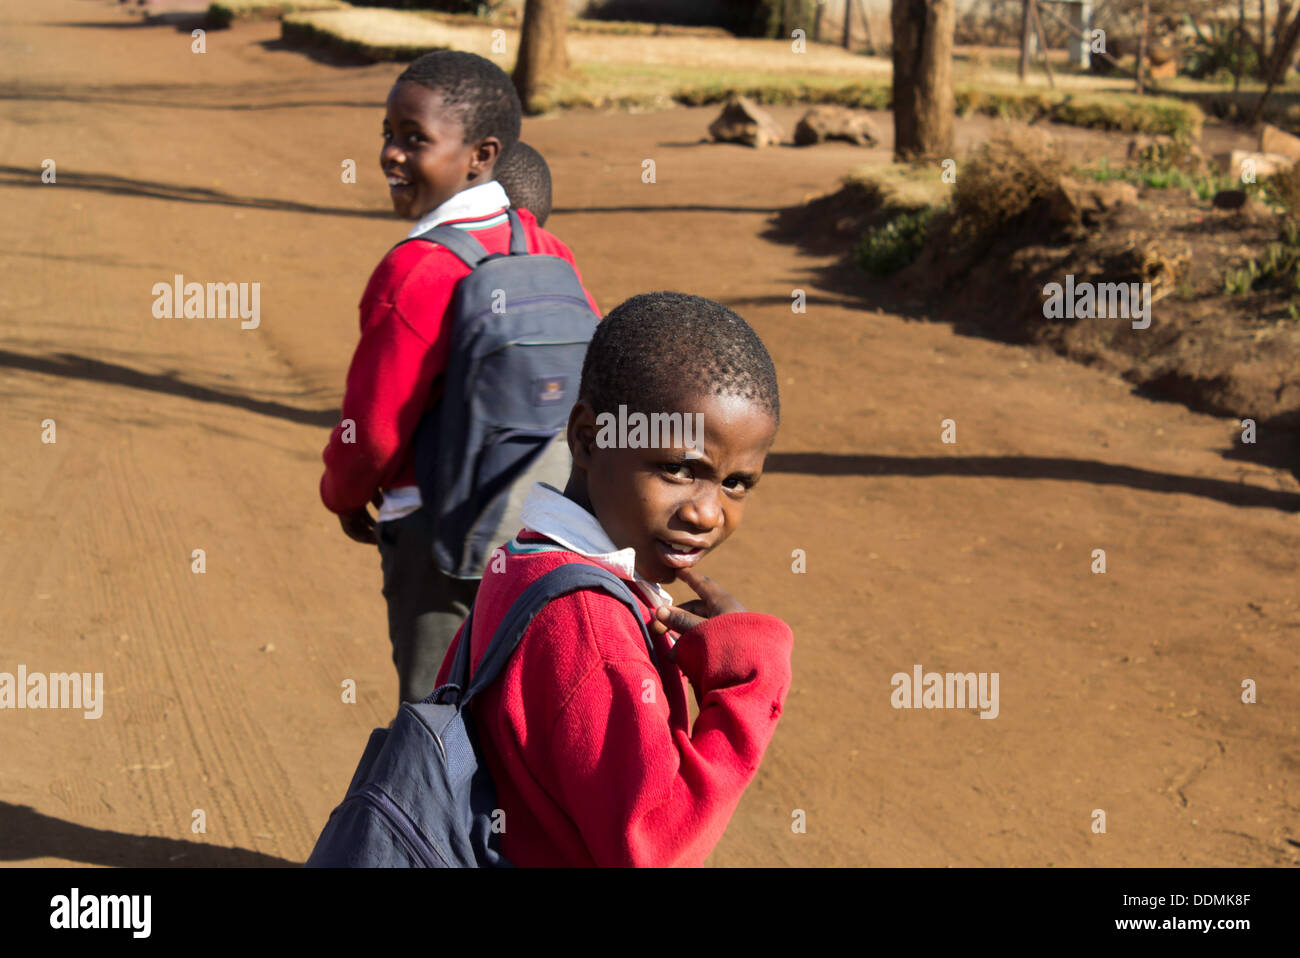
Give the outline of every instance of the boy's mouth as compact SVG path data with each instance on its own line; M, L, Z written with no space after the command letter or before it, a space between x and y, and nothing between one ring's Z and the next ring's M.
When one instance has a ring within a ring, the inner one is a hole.
M391 193L395 193L405 191L411 189L411 184L409 180L399 174L391 172L387 174L387 182Z
M655 539L655 545L660 557L664 564L672 568L686 568L692 566L700 560L707 552L707 547L692 543L672 542L661 539Z

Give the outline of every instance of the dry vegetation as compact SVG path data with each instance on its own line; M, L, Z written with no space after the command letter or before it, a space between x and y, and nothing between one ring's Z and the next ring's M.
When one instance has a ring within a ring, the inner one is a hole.
M1050 197L1059 187L1065 164L1055 145L1046 134L1039 131L1011 128L997 133L963 162L953 196L954 229L959 233L974 238L994 234L1006 224Z
M1083 362L1112 370L1153 396L1180 401L1202 412L1256 420L1286 432L1300 432L1300 170L1251 186L1245 204L1233 210L1214 207L1209 190L1188 189L1187 175L1218 188L1239 186L1206 169L1204 160L1185 142L1160 142L1135 151L1122 176L1090 177L1088 169L1070 168L1066 153L1041 133L1020 129L996 133L961 162L950 204L889 211L881 201L884 191L859 184L861 238L852 249L858 266L885 281L868 298L895 296L966 331L1008 341L1044 346ZM1133 329L1127 315L1046 316L1043 291L1048 283L1064 284L1068 275L1077 283L1150 284L1151 327ZM844 204L838 199L826 202L828 210Z
M215 27L224 27L239 19L275 19L294 12L350 9L349 4L340 0L213 0L208 9L207 17L210 24Z

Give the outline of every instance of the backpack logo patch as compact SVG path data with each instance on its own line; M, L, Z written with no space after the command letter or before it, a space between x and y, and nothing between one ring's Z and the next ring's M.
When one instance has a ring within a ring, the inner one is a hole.
M567 388L568 376L537 377L532 382L530 391L533 405L542 406L561 402L567 394Z

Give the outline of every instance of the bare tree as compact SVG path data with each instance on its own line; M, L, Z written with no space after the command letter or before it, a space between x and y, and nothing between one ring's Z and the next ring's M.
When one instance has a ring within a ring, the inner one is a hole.
M561 77L569 69L565 41L565 33L568 9L566 0L526 0L521 31L520 46L512 79L525 109L529 109L530 101Z
M955 0L892 0L891 21L893 36L893 101L896 156L903 159L944 158L953 154L955 102L952 84L952 62L955 16Z
M1265 107L1276 85L1283 77L1288 66L1294 57L1295 51L1300 41L1300 9L1298 9L1284 31L1279 27L1277 36L1270 60L1266 67L1266 88L1258 100L1250 118L1252 125L1263 116Z

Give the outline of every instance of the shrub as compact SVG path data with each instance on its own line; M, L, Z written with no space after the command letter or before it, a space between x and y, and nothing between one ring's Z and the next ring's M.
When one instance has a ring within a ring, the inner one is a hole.
M1241 73L1242 77L1256 77L1261 75L1262 71L1255 42L1247 35L1239 45L1237 25L1219 22L1210 24L1205 32L1198 31L1196 41L1189 54L1183 71L1191 77L1219 82L1231 82L1236 70L1240 45Z
M958 230L974 236L987 236L997 233L1039 201L1048 197L1059 188L1065 167L1059 153L1042 134L1032 130L1020 131L1011 130L997 133L977 149L961 168L953 194L953 206Z

